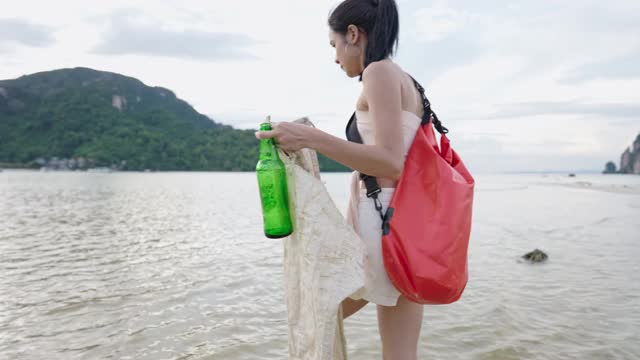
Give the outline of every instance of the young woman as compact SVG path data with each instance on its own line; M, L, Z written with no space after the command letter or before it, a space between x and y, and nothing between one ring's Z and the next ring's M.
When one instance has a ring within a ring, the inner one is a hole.
M356 103L355 119L364 144L342 140L315 128L288 122L274 123L272 131L255 133L258 138L275 138L280 148L286 151L296 151L302 148L311 148L361 173L376 177L382 192L378 195L385 211L404 166L404 161L420 123L423 112L422 99L411 77L390 59L397 45L399 26L397 6L394 0L344 0L329 16L329 42L336 50L335 61L350 78L359 77L362 82L362 92ZM370 302L377 304L378 321L384 359L402 360L416 359L418 341L422 322L423 306L409 301L395 289L388 278L384 268L381 245L382 232L380 215L357 178L353 177L356 186L352 186L350 205L352 223L367 247L365 290L355 296L358 300L348 298L342 304L344 316L348 317Z

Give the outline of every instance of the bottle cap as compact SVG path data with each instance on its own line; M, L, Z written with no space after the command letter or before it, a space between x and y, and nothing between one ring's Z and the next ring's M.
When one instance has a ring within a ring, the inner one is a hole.
M266 121L261 123L260 126L260 131L268 131L272 130L271 120L271 116L269 115L268 114Z

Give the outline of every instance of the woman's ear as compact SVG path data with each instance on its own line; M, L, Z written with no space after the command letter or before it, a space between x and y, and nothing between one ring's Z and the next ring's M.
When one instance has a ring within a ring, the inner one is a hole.
M355 45L358 41L360 37L360 35L359 28L353 24L348 25L347 30L346 39L348 44L351 45Z

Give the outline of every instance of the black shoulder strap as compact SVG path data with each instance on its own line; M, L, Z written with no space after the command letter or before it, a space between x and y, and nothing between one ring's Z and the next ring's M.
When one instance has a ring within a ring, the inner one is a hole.
M426 125L430 120L433 120L433 124L437 131L442 134L445 134L449 132L448 129L443 126L435 113L431 110L431 105L425 94L425 90L414 78L409 75L413 81L422 98L423 104L423 109L422 126Z

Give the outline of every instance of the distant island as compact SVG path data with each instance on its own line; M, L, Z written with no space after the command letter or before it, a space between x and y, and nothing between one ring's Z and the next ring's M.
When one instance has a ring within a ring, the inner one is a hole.
M149 171L254 171L258 156L259 144L254 135L254 130L240 130L219 123L198 112L168 89L160 87L150 87L134 78L114 73L79 67L42 72L23 76L16 79L0 81L0 168L44 168L54 170L78 170L97 169ZM350 171L346 167L319 154L321 171Z
M636 138L632 145L628 148L622 153L620 162L620 166L619 171L616 167L615 163L611 162L611 161L606 164L603 173L608 174L616 173L627 174L640 174L640 133Z

